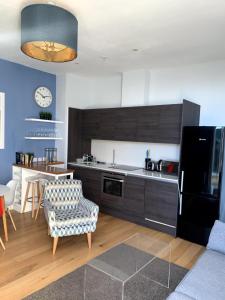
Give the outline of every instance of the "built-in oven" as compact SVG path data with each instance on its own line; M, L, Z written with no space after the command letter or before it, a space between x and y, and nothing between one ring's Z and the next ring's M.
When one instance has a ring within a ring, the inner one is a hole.
M107 201L107 199L110 200L118 200L123 198L124 194L124 183L125 175L121 174L109 173L103 173L102 176L102 198Z

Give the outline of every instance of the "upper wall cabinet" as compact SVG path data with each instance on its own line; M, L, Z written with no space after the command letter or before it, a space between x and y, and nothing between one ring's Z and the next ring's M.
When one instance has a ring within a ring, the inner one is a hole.
M122 108L100 109L83 110L83 120L82 124L83 132L83 136L88 139L100 139L124 141L154 142L161 143L175 143L179 144L180 140L182 116L182 112L183 104L177 105L166 105L152 106L138 107Z
M137 118L136 113L133 108L111 108L109 109L97 109L85 110L81 113L83 113L83 120L82 124L83 130L83 137L86 139L90 138L92 139L115 140L122 140L136 141L136 126Z
M153 106L143 107L138 110L137 127L137 136L136 140L140 142L165 143L170 143L179 144L180 142L181 129L182 111L182 105L177 105L167 105Z
M5 128L5 94L0 92L0 149L4 149L4 144Z
M99 133L100 125L99 117L100 119L100 112L97 110L83 110L82 113L82 134L83 138L88 139L96 139Z
M200 106L184 99L183 104L162 105L152 106L111 108L103 109L97 109L79 110L70 108L69 113L69 130L68 157L69 161L74 160L87 152L91 152L91 139L126 141L157 143L166 143L179 144L181 140L181 136L182 126L187 125L199 125ZM77 117L79 114L79 120Z

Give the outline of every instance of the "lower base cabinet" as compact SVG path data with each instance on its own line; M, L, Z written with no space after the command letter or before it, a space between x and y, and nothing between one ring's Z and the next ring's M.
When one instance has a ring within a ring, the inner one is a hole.
M127 176L125 180L124 193L124 198L121 200L123 201L124 213L125 213L131 216L139 217L143 218L144 214L144 206L145 186L145 182L142 178Z
M83 193L84 197L92 201L98 205L100 205L101 195L101 171L95 170L91 170L87 168L83 168L75 167L74 170L74 179L78 179L82 181L82 185Z
M178 202L178 188L177 184L165 182L154 180L146 180L145 191L145 221L149 223L149 226L153 226L156 229L160 230L164 228L164 232L165 231L172 234L176 233L177 220Z
M144 200L145 180L141 178L129 176L125 176L124 185L123 190L124 188L123 194L124 194L123 198L112 197L108 197L103 194L101 199L101 203L100 207L101 211L111 215L131 221L139 224L144 225Z
M102 171L100 170L78 167L73 167L74 171L74 178L82 181L83 193L86 198L94 202L100 206L100 211L104 212L113 216L125 219L150 228L162 231L176 236L176 234L178 203L178 186L176 183L172 183L156 180L148 179L132 176L125 176L124 187L124 197L121 199L117 198L113 199L113 197L109 199L105 198L101 192L102 186Z

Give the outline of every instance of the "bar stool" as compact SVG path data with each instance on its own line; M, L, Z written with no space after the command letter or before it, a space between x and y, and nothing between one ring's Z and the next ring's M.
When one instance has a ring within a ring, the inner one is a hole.
M38 205L36 213L35 220L36 222L39 212L41 206L42 208L44 203L43 199L44 189L44 184L49 181L49 177L45 176L45 177L40 179L39 182L39 187L40 193L38 201Z
M35 198L39 199L38 200L38 204L40 203L42 196L40 181L44 180L44 176L43 176L39 174L37 175L28 177L24 180L27 182L27 186L24 203L23 209L23 213L24 213L26 206L27 202L30 202L30 198L33 200L31 200L32 204L32 218L34 218L35 206ZM32 197L27 197L29 196L30 188L31 188L32 193ZM36 191L36 196L35 194Z

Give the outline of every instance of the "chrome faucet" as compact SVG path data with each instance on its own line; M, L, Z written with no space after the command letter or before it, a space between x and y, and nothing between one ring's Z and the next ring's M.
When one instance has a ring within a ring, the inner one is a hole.
M113 159L112 166L115 166L115 149L113 149Z

